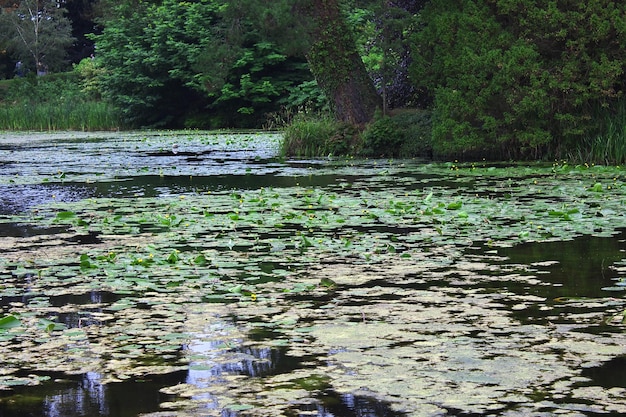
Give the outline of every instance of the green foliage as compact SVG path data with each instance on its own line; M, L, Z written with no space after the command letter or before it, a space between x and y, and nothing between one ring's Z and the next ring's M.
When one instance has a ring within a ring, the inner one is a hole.
M80 78L81 92L90 98L97 99L102 99L102 78L106 72L104 68L99 64L97 60L90 58L85 58L76 65L74 67L74 71Z
M193 2L181 2L173 0L165 0L156 4L142 2L134 6L122 4L114 7L116 17L107 21L102 35L96 37L98 57L105 71L101 77L105 95L124 109L126 119L134 125L204 127L259 127L265 119L266 113L278 110L281 105L287 105L292 89L312 79L303 58L294 59L281 52L274 43L261 37L257 31L252 30L247 20L226 20L228 6L216 0L200 0Z
M382 116L366 127L362 135L362 149L360 153L364 156L379 157L395 157L428 156L432 154L430 112L423 110L406 110L391 116Z
M570 147L595 129L590 112L596 104L612 101L620 93L625 58L626 34L625 6L620 3L551 1L536 2L500 0L458 2L449 0L434 0L425 9L421 17L423 28L414 38L415 63L412 67L412 75L419 87L428 89L434 97L433 130L433 145L436 154L519 158L543 156L558 153L560 149Z
M30 77L11 80L4 97L8 102L33 104L67 100L74 100L79 98L81 94L79 86L79 79L77 74L71 72L51 75L44 77Z
M216 62L222 62L229 58L224 56L220 58L214 56L210 63L207 55L203 55L200 79L204 82L203 86L213 100L209 107L213 113L221 114L225 124L230 126L249 127L258 127L266 120L267 114L277 110L281 106L288 107L303 106L312 107L310 103L315 103L323 100L321 92L310 85L312 77L304 60L290 57L282 53L274 42L260 41L245 47L241 47L227 70L219 78L214 74L219 74L221 70L211 71Z
M184 2L166 0L159 4L144 2L134 5L122 3L113 8L116 17L107 20L102 34L95 37L97 56L105 70L102 76L103 94L122 109L127 122L137 125L165 126L172 123L191 108L204 105L194 91L197 81L192 70L203 50L216 40L211 28L216 21L217 8L212 1Z
M331 111L326 97L315 80L311 80L309 81L305 81L289 89L289 96L284 100L286 109L297 109L306 113L327 112Z
M310 117L302 115L297 117L285 128L282 149L282 154L308 157L332 155L353 155L357 153L358 139L358 132L353 126L339 122L333 117L329 116L315 117Z

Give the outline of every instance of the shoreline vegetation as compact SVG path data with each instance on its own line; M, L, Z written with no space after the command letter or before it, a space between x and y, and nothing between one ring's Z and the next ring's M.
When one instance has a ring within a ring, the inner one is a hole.
M346 155L371 158L411 158L416 157L439 160L459 160L470 161L496 159L476 152L458 152L451 154L438 153L433 150L431 121L432 113L429 109L397 109L384 114L378 114L371 123L360 128L336 121L329 113L300 113L285 119L281 124L274 126L283 132L284 137L281 149L282 155L300 157L322 157ZM44 77L29 77L0 80L0 131L113 131L134 129L139 127L124 125L122 111L99 95L89 76L85 76L85 64L80 63L72 72L48 75ZM584 138L576 146L566 149L557 149L546 157L526 159L555 160L566 160L572 163L584 164L621 165L626 163L626 101L622 100L612 109L601 108L596 111L597 133Z

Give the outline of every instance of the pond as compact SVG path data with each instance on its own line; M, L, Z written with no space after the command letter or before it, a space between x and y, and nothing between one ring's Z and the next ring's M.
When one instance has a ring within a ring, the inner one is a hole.
M278 157L279 134L184 131L91 133L1 134L0 145L0 416L233 416L354 416L623 415L626 411L626 313L626 189L622 167L555 164L434 163L422 160L286 159Z

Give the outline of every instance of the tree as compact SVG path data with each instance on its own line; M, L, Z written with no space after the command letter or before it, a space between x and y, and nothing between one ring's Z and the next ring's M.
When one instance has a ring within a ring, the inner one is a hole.
M626 70L626 5L620 2L604 1L579 2L570 0L544 0L537 2L522 0L432 0L421 14L422 26L414 41L414 59L410 74L417 85L426 89L434 96L433 119L433 145L440 154L475 157L536 158L570 149L598 128L595 115L602 107L610 108L624 93L624 74Z
M321 89L330 102L337 119L350 124L361 125L371 120L376 110L381 107L381 100L358 52L352 31L347 23L345 13L338 0L287 0L267 2L258 0L249 0L237 2L223 2L226 7L226 15L233 23L246 19L252 22L263 37L279 45L287 54L302 55L306 57L311 71ZM241 39L235 36L228 40L237 41Z
M331 101L336 117L341 121L352 124L361 125L371 121L376 111L382 104L381 100L359 54L353 37L340 8L337 0L312 0L301 9L312 23L308 28L312 42L306 54L312 72L325 94Z
M88 57L94 53L94 42L90 38L91 34L98 33L99 28L95 21L97 14L97 5L103 0L63 0L63 4L67 12L66 17L71 21L72 31L72 36L76 39L73 45L69 49L68 53L69 59L72 63L78 63L84 58Z
M371 120L381 101L357 51L353 36L337 0L308 0L265 2L254 0L235 2L216 0L175 1L171 0L128 0L115 4L105 0L107 16L102 35L97 36L96 55L107 70L104 84L109 94L130 116L151 124L159 121L169 124L175 111L185 111L190 100L172 100L172 93L194 97L204 93L205 100L198 112L210 110L213 116L229 114L221 120L225 124L251 122L257 123L264 113L278 110L277 105L287 104L290 96L301 102L302 93L310 91L311 72L326 95L333 104L338 119L352 124L361 125Z
M104 96L121 108L128 123L140 126L176 126L179 119L196 107L203 110L207 100L197 91L197 73L193 69L200 57L202 51L214 41L213 28L217 23L217 10L211 0L201 0L194 2L181 2L173 0L163 0L163 2L120 2L110 7L102 34L96 37L96 59L105 70L102 80Z
M8 49L17 61L21 61L23 66L30 69L34 69L39 73L62 69L68 64L65 60L66 50L72 43L74 39L71 35L71 25L69 20L64 16L65 10L57 0L23 0L14 8L3 8L0 17L0 28L2 32Z
M368 71L373 79L376 87L383 99L383 115L390 109L411 106L417 106L421 99L419 92L411 82L408 76L409 67L412 61L410 39L417 29L416 17L425 4L427 0L372 0L366 1L360 0L350 7L348 16L349 24L354 30L358 48Z

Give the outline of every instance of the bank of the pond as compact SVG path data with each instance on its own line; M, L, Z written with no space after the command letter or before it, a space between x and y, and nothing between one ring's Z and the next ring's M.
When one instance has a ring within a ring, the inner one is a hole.
M625 188L623 171L617 167L521 164L508 166L436 164L416 160L280 159L278 134L218 134L214 132L112 132L95 134L17 135L0 139L0 189L0 356L2 360L0 415L33 411L52 417L61 398L66 398L64 416L114 416L116 404L125 403L119 390L140 392L147 405L129 412L149 416L305 416L540 415L619 415L626 412L626 387L618 375L626 341L622 321L626 303Z

